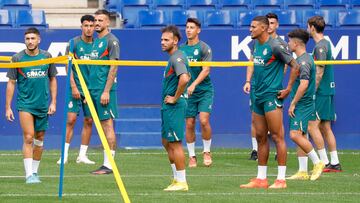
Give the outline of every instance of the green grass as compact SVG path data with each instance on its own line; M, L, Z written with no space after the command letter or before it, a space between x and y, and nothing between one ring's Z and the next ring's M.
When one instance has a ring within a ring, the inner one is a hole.
M284 190L240 189L239 184L247 183L249 179L255 176L257 171L256 162L247 160L249 151L237 149L213 149L213 155L214 165L208 168L201 166L202 159L199 155L199 167L192 169L187 169L187 178L190 190L186 192L167 193L162 191L171 181L171 171L166 155L163 150L118 150L116 156L116 162L130 198L132 202L168 202L175 203L194 202L198 203L203 202L308 202L359 202L360 196L360 151L341 151L339 156L344 171L340 173L325 174L317 181L287 181L288 188ZM58 200L59 168L56 164L59 154L59 150L48 150L44 152L39 171L42 184L26 185L23 177L24 173L21 151L0 151L0 202L84 202L88 203L109 202L122 202L121 194L118 189L113 175L95 176L88 173L97 168L102 161L102 150L89 149L89 157L98 163L94 166L76 164L75 161L78 151L74 149L70 151L69 163L65 166L64 193L62 201ZM297 160L292 150L288 157L287 176L295 173L297 169ZM272 153L268 171L270 184L276 179L277 168ZM309 168L313 166L310 162Z

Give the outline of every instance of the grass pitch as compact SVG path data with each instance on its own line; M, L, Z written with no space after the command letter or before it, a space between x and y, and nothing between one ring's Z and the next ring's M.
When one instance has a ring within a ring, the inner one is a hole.
M256 176L257 170L257 165L255 161L246 160L249 156L249 150L233 149L213 149L213 156L214 164L209 168L202 166L202 159L201 152L197 150L198 158L198 167L193 169L186 169L189 186L189 192L162 192L163 188L169 185L172 173L164 150L126 150L122 149L117 151L116 162L131 201L136 202L176 203L193 202L197 203L206 202L314 202L360 202L360 151L339 151L339 158L343 167L343 172L323 174L318 181L287 181L288 188L283 190L240 189L239 185L248 182L250 178ZM94 176L88 173L101 165L103 154L101 149L89 149L89 158L96 161L96 165L75 164L78 150L70 150L69 163L65 165L63 200L58 200L59 166L55 164L61 153L57 150L48 150L44 151L39 171L42 184L25 185L23 163L21 151L0 151L0 202L77 202L95 203L102 202L122 202L121 194L118 189L113 175ZM291 150L288 157L287 176L291 175L297 171L298 166L295 153ZM271 154L268 169L268 177L270 185L276 179L277 165ZM309 160L309 171L312 165Z

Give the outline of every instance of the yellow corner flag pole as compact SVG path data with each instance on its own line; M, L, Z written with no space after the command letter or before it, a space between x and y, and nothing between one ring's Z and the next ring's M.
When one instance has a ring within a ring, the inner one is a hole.
M125 203L130 203L130 200L128 196L127 192L120 176L120 174L117 167L112 155L110 151L110 147L109 146L103 130L98 116L95 109L94 105L85 82L78 65L77 61L74 57L73 55L70 56L73 58L73 62L74 66L79 78L81 87L82 87L85 96L86 102L87 102L93 119L97 130L101 141L104 148L107 156L110 161L111 165L113 169L113 173L117 184L123 199Z

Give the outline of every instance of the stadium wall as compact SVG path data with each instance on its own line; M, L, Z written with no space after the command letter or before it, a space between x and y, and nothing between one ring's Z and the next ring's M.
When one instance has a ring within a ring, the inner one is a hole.
M252 143L249 136L250 128L249 96L243 93L242 88L245 78L246 71L245 67L222 68L215 67L210 74L215 87L215 95L213 111L211 119L214 136L213 142L216 147L248 147ZM338 120L332 125L338 142L338 149L360 149L360 96L359 83L360 69L358 65L335 65L336 93L336 110ZM119 106L146 105L159 105L163 72L163 67L119 67L118 74L118 98ZM119 39L121 48L121 59L128 60L168 60L167 54L161 52L160 41L161 32L157 29L112 30ZM247 61L250 54L249 42L250 44L249 30L216 29L206 29L201 32L201 39L212 47L214 61ZM328 29L325 34L332 44L334 57L339 60L345 59L360 60L360 39L359 30ZM46 134L45 141L46 148L60 148L60 136L62 131L65 88L64 66L58 65L59 74L58 81L58 91L57 114L49 119L49 129ZM67 41L71 38L80 34L80 30L59 30L49 29L42 32L40 48L48 51L54 56L64 55ZM4 112L0 119L0 149L22 149L22 137L17 113L15 123L6 122ZM0 29L0 56L9 56L25 48L23 41L23 30L5 29ZM5 102L6 80L6 70L2 69L0 73L0 94L4 96L0 97L0 105L4 110ZM119 145L123 147L128 146L137 147L136 143L130 141L133 139L141 139L141 137L131 136L120 138ZM80 142L80 127L79 123L75 130L74 147ZM285 117L284 122L288 138L288 119L287 114L288 98L284 113ZM156 145L160 147L160 134L150 138ZM99 145L100 142L94 130L94 135L90 145ZM315 43L311 40L308 44L308 53L312 50ZM279 30L280 35L286 35L289 29ZM287 138L289 145L294 146L292 142Z

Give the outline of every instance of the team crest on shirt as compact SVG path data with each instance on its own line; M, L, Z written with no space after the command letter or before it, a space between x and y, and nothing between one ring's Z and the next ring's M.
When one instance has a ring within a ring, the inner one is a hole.
M323 48L320 48L319 51L321 53L324 51Z
M180 58L175 59L178 61L176 62L180 62L184 61Z
M267 55L268 52L266 48L265 50L264 48L263 55Z
M306 63L305 61L302 61L301 64L302 65L304 66Z
M208 49L208 53L211 53L211 49Z
M194 55L198 55L199 54L199 50L197 49L194 50Z
M116 46L117 46L117 42L115 41L113 41L113 45Z
M71 100L68 105L68 108L72 108L73 106L73 102Z
M101 43L97 46L100 48L104 47L103 46L103 42L99 42Z

